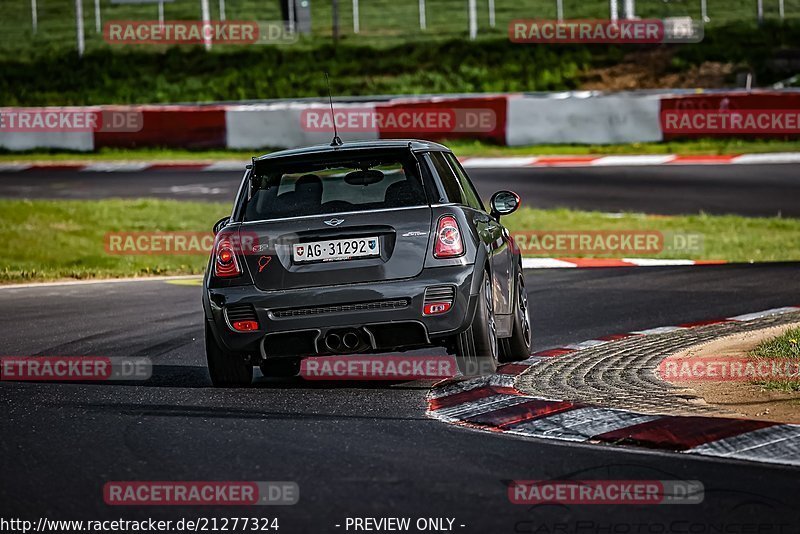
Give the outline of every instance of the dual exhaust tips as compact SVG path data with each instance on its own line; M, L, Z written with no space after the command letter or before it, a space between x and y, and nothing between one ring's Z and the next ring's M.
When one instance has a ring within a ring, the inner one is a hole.
M362 337L357 330L349 330L339 333L333 332L326 335L324 339L325 347L331 352L354 351L362 345Z

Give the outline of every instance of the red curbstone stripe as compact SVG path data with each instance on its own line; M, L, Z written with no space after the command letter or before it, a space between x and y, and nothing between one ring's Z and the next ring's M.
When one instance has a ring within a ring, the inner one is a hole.
M652 421L598 435L591 438L601 441L628 444L644 445L653 448L675 450L686 450L707 443L752 431L777 425L773 422L736 419L715 418L698 416L665 416Z
M573 352L575 352L575 349L561 348L550 349L541 351L533 354L532 356L541 357L552 357L559 356Z
M709 320L693 322L676 325L681 328L692 328L710 325L731 322L729 319L712 319L714 320Z
M559 258L559 260L574 263L578 268L599 267L624 267L631 266L631 263L620 259L606 258Z
M696 260L694 265L721 265L729 263L727 260Z
M565 401L553 401L533 399L523 403L480 414L463 419L468 423L499 427L504 427L550 415L572 409L577 406L573 403Z
M537 157L533 165L537 166L544 165L560 165L583 164L588 165L600 158L596 156L586 156L562 157L556 156L552 157L546 156Z
M508 387L483 387L457 393L443 397L429 400L429 409L432 411L482 399L494 395L501 394L518 395L519 393L516 389Z
M680 155L676 156L666 164L698 162L699 163L720 163L729 162L740 155L736 154L734 155Z
M521 373L528 369L530 365L522 364L507 364L498 368L496 374L509 375L516 375Z

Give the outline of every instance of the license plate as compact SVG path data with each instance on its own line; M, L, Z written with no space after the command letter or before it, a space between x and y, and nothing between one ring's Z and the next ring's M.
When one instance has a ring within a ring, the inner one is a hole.
M364 238L357 238L300 243L293 245L293 261L297 263L316 261L334 261L380 256L379 243L378 237L366 237Z

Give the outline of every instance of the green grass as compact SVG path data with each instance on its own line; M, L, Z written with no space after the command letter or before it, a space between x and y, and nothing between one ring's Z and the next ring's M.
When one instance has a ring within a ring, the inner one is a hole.
M419 30L417 2L400 2L396 0L372 0L360 3L360 34L354 34L352 2L339 0L341 41L381 46L421 40L431 40L466 37L468 29L466 2L462 0L429 0L427 7L427 31ZM37 35L32 34L30 3L26 1L4 2L0 30L5 37L0 44L0 54L11 56L33 54L37 51L68 50L74 53L76 46L74 1L39 1L38 12L39 27ZM504 36L510 20L524 18L556 18L556 3L552 0L496 0L496 27L490 29L488 9L485 2L478 2L478 18L479 36ZM741 21L752 23L756 16L755 0L709 0L710 27ZM226 4L227 20L277 20L281 17L278 1L248 0L229 0ZM671 16L689 16L700 19L700 2L680 1L640 0L637 4L637 15L647 19ZM155 4L113 4L101 1L102 21L121 20L152 20L158 18ZM312 1L312 20L313 36L300 46L331 42L332 30L331 2L327 0ZM566 18L609 18L608 2L603 0L564 0L564 10ZM176 0L165 4L165 19L170 20L199 20L201 7L196 0ZM109 48L95 29L93 1L83 0L83 14L87 51ZM788 19L800 18L800 0L784 0ZM765 3L765 15L769 21L778 19L777 1ZM218 3L211 0L211 19L219 19ZM158 47L149 47L155 53L161 52Z
M509 147L500 146L476 140L449 140L442 141L460 157L478 156L491 157L541 155L595 155L650 154L711 155L782 152L800 152L800 141L723 139L702 139L659 143L639 143L608 145L544 145ZM24 152L0 152L0 162L20 162L113 161L186 160L190 161L249 160L252 156L278 149L265 148L260 151L230 150L185 150L164 148L118 149L104 148L92 153L52 150L36 150Z
M504 223L512 233L534 229L552 231L566 230L603 231L650 231L661 232L664 236L664 250L657 254L645 254L646 258L724 260L735 262L800 261L800 219L775 218L748 218L730 215L720 216L708 215L660 216L632 213L610 214L562 209L545 210L521 208L518 212L504 219ZM671 237L676 235L699 234L698 246L683 246ZM586 256L586 254L560 254L564 256ZM612 253L595 257L615 257ZM554 254L538 254L538 256L551 256Z
M795 361L800 365L800 327L788 330L781 335L761 342L757 347L750 352L751 356L759 360L772 360ZM776 380L762 381L758 384L767 389L788 392L796 392L800 391L800 380L796 379L792 380L790 379Z
M418 40L431 40L466 37L468 30L466 3L462 0L429 0L427 8L427 31L419 30L417 2L399 2L395 0L372 0L360 3L360 34L354 34L352 2L339 0L340 34L343 42L354 42L380 46ZM38 50L76 50L74 1L39 1L38 6L38 33L32 33L30 2L25 1L4 2L0 30L5 37L0 44L0 54L11 55L33 54ZM496 0L496 27L489 28L489 14L485 3L478 2L478 18L479 36L504 36L510 20L524 18L556 18L556 3L552 0ZM710 27L740 21L754 22L756 13L754 0L710 0L709 5ZM227 19L272 21L281 18L278 2L257 0L229 0L226 4ZM647 19L671 16L689 16L700 19L700 2L680 1L640 0L637 4L637 15ZM155 4L113 4L101 1L102 21L121 20L152 20L158 18ZM312 1L312 23L313 35L305 45L330 42L332 34L331 2L327 0ZM609 18L608 2L601 0L564 0L564 10L566 18ZM199 20L201 7L196 0L176 0L165 4L165 19L170 20ZM87 51L109 48L95 29L93 1L83 0L83 15ZM800 0L784 0L788 19L800 18ZM778 19L777 2L765 2L765 13L768 20ZM211 0L211 19L219 19L218 3ZM160 50L156 47L150 47L157 54Z
M24 47L24 39L5 38L10 50L0 51L0 105L15 106L152 103L161 102L202 102L282 98L321 97L327 94L323 71L330 72L332 93L343 96L398 94L555 91L580 88L592 69L609 67L623 62L628 51L653 50L655 46L575 45L522 45L509 42L502 29L473 42L456 35L431 31L436 37L396 41L353 39L335 47L322 38L291 46L229 47L208 53L200 47L173 47L155 50L145 47L90 47L81 60L68 45L48 43ZM710 60L732 65L736 69L726 83L735 84L735 72L754 71L757 85L763 86L793 76L797 71L771 59L780 51L791 57L800 44L800 19L793 19L781 24L773 21L759 29L751 21L708 27L705 40L698 44L661 45L672 54L668 71L679 75ZM649 74L656 66L642 65L642 74ZM14 49L17 42L24 50Z
M206 255L158 256L111 255L105 252L105 234L110 232L183 231L210 231L214 222L230 212L230 204L147 200L47 201L0 200L0 240L4 245L0 254L0 282L36 281L67 278L78 279L202 273L207 261Z
M141 256L108 254L105 249L107 232L188 231L208 232L216 220L230 212L230 205L225 203L182 202L159 200L42 201L0 200L0 239L5 245L0 251L0 283L62 279L78 279L202 273L207 260L205 255L163 255ZM657 217L631 213L613 217L602 213L565 210L537 210L522 208L504 221L512 231L536 230L645 230L700 233L704 236L704 249L687 254L682 251L667 251L655 257L673 257L746 261L800 260L800 220L795 219L701 216Z

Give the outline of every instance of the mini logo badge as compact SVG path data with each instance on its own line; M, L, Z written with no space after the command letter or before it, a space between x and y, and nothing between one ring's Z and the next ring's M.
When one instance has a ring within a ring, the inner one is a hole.
M414 237L427 235L427 232L415 231L411 231L403 234L401 235L404 237Z
M343 219L334 218L329 220L323 221L326 225L330 226L335 227L345 222Z

